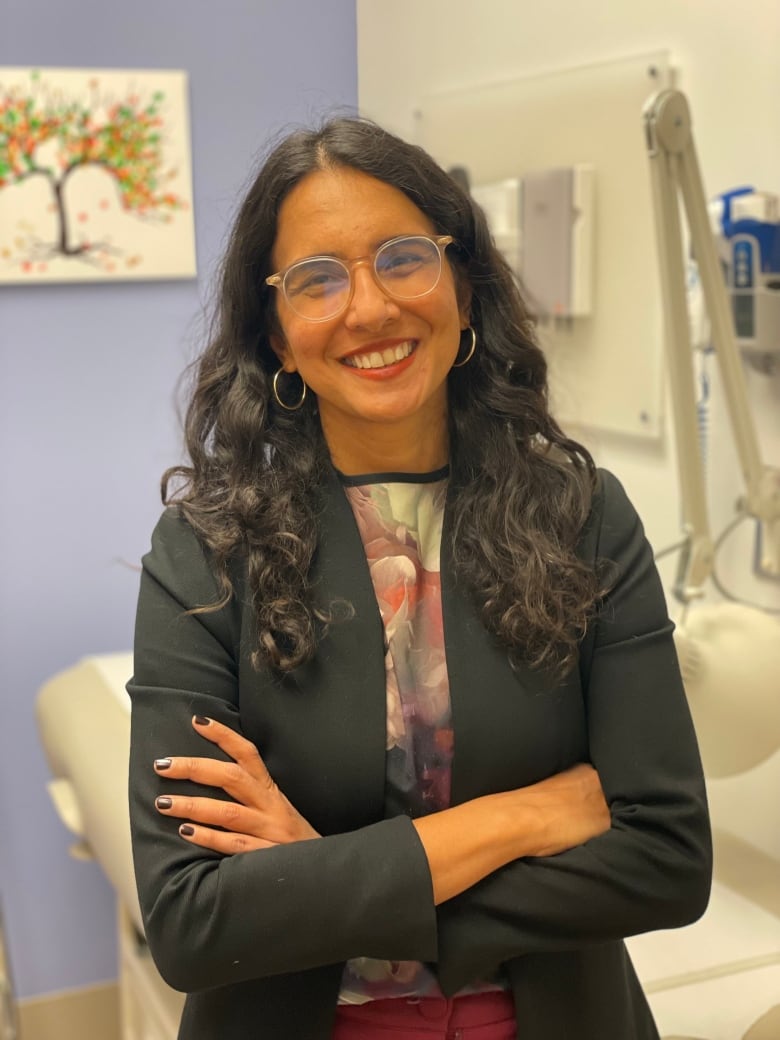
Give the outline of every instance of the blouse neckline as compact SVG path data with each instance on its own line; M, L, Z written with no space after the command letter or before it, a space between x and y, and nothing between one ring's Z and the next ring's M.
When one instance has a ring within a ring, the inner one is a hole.
M435 470L422 473L389 472L347 475L335 470L337 477L342 485L348 487L363 486L373 484L396 483L426 484L443 480L449 476L449 464Z

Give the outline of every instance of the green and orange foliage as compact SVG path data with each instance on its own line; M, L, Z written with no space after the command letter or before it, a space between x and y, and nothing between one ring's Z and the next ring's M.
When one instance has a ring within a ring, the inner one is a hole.
M39 146L55 137L61 125L60 119L51 114L35 112L35 102L30 98L11 95L0 96L0 188L19 181L35 172L35 154Z

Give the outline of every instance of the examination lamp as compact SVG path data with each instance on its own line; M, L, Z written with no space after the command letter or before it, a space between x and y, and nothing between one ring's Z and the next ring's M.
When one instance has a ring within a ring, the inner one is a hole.
M697 424L693 368L678 197L682 200L710 323L712 339L721 374L733 437L747 492L739 508L761 524L762 571L780 578L780 471L762 464L750 410L741 358L736 345L726 288L712 233L692 135L690 111L683 93L666 89L650 98L643 113L653 188L654 214L658 246L669 382L675 430L684 537L673 594L685 607L675 635L686 689L697 730L706 772L714 778L744 772L768 758L780 745L780 622L761 609L738 603L688 607L703 594L704 583L713 575L716 546L711 537Z

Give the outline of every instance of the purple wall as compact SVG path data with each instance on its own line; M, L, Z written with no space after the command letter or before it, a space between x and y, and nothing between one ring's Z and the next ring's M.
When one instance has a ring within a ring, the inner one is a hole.
M44 788L49 777L32 715L36 691L45 679L87 654L130 649L138 573L117 560L139 561L160 509L158 487L161 470L181 456L173 401L176 379L199 342L199 321L209 281L237 196L267 135L292 122L307 122L335 108L355 108L357 100L355 0L231 0L230 4L199 0L177 3L137 0L131 5L101 4L87 0L4 0L0 23L0 65L185 69L189 74L199 281L0 287L0 751L0 898L4 909L18 997L28 997L116 977L114 899L98 866L68 857L69 836L55 814Z

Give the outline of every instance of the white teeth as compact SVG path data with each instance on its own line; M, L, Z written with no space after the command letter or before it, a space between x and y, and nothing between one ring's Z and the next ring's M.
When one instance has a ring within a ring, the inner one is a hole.
M368 354L357 354L344 359L344 363L352 367L370 369L385 367L398 362L409 356L414 348L413 341L407 341L394 347L388 348L381 352L375 351Z

